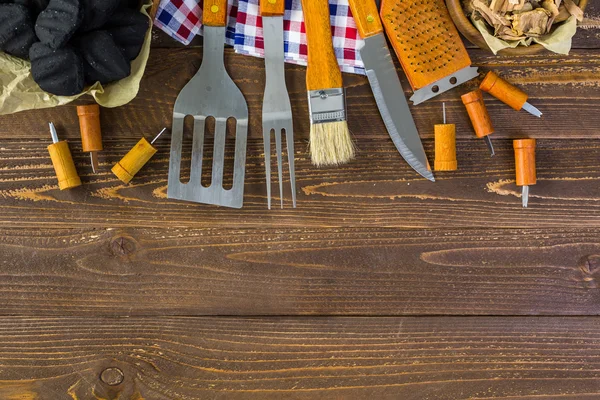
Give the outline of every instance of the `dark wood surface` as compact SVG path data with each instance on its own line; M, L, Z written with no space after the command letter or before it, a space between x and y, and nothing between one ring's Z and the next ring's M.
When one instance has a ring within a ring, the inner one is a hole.
M600 399L598 328L600 323L600 119L598 93L600 70L600 3L592 0L568 58L547 54L499 59L469 45L470 55L483 74L491 68L526 90L545 116L540 120L485 97L497 130L493 138L499 154L491 160L483 143L474 138L459 95L477 86L475 81L412 109L427 152L433 162L432 124L441 122L441 104L446 101L449 122L457 124L459 172L438 173L435 185L419 178L398 155L383 126L365 77L343 75L348 91L349 123L359 149L356 161L336 169L313 169L307 157L308 120L303 67L288 66L287 77L295 115L298 210L291 209L289 190L285 192L286 209L266 210L260 115L264 77L263 61L226 52L226 65L246 97L251 112L245 202L243 211L171 201L165 196L169 139L158 142L159 152L130 185L121 185L109 170L142 135L150 137L170 123L173 104L178 92L202 62L201 39L185 49L158 32L138 98L122 108L102 110L105 151L100 154L101 173L92 175L87 155L82 153L76 115L73 105L0 117L0 399L146 399L539 399ZM69 139L84 186L68 192L59 192L46 148L49 143L47 121L54 121L62 137ZM531 188L530 208L523 211L515 182L511 138L538 138L538 184ZM411 91L401 72L406 96Z
M69 400L76 399L364 399L368 398L383 399L595 399L600 391L600 341L597 334L600 324L598 319L558 317L537 318L443 317L340 318L328 317L294 318L207 318L144 317L136 318L87 318L11 317L0 320L0 359L4 383L0 388L0 397L7 399Z
M45 230L12 228L1 231L0 253L12 272L3 277L0 294L0 313L14 315L107 315L421 315L426 314L481 315L600 315L600 254L599 229L524 230L480 229L475 230L358 228L202 229L77 229Z

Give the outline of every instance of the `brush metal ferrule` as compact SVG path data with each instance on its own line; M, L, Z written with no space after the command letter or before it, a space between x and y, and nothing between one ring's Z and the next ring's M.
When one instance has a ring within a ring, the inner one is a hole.
M325 123L346 121L346 113L345 90L342 88L336 88L334 89L316 90L308 92L310 118L311 124L316 124Z

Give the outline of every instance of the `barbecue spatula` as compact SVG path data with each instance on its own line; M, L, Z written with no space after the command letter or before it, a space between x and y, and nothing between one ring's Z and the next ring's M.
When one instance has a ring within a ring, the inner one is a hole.
M241 92L226 72L224 64L224 44L227 15L227 0L205 0L203 11L204 33L204 54L202 64L198 72L186 85L179 94L174 109L167 198L237 208L241 208L243 204L245 169L248 127L248 111L247 104ZM214 146L212 168L212 180L210 186L206 187L201 184L205 124L207 117L213 117L215 121ZM236 122L233 184L231 189L225 189L223 183L227 122L228 118L235 118ZM187 115L193 116L194 120L190 178L188 183L181 182L182 147L184 120Z

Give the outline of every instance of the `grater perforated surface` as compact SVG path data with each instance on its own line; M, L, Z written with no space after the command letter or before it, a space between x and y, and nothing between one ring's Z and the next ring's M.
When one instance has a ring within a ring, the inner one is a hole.
M420 89L471 65L471 61L450 16L443 0L383 0L381 10L382 21L388 37L414 90Z

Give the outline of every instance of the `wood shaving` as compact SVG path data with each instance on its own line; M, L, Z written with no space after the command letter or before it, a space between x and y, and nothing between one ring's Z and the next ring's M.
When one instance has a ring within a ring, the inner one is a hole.
M531 37L538 37L550 33L554 25L573 16L579 21L583 21L583 12L573 0L471 0L469 8L480 15L494 30L494 36L506 40L519 40Z

